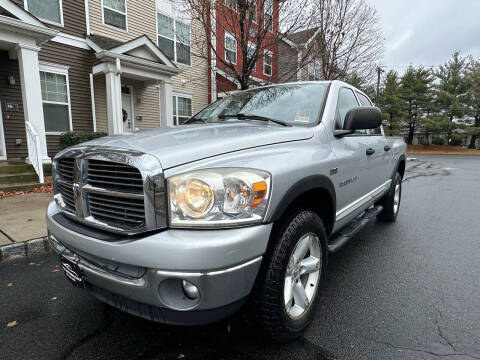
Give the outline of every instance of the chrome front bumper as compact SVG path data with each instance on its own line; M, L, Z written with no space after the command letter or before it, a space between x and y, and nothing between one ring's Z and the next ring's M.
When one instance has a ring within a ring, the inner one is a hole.
M210 322L227 315L232 309L232 304L237 304L248 296L254 283L270 236L271 224L238 229L220 230L169 230L134 240L128 239L112 242L98 240L72 231L56 222L53 216L59 212L54 202L48 206L47 223L52 248L72 262L78 265L81 270L88 289L97 297L128 312L157 321L172 323L193 324ZM111 271L82 254L115 263L141 267L146 270L139 277L125 276ZM198 287L200 294L199 300L192 301L184 296L180 285L182 280L186 280ZM152 307L139 313L141 306ZM152 317L152 313L161 311L162 315Z

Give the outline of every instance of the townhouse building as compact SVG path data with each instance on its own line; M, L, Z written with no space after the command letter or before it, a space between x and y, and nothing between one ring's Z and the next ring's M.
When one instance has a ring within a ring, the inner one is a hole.
M209 101L214 101L218 98L240 89L240 84L229 72L225 64L220 61L219 57L232 63L237 71L243 67L241 49L238 39L241 37L237 19L239 15L236 13L237 5L237 0L225 0L217 5L215 12L211 17L209 27L210 31L209 36L216 48L214 54L212 50L210 59L211 65L209 84L211 88ZM250 75L253 86L261 85L278 82L279 71L278 66L278 41L270 40L277 36L279 30L278 7L278 1L272 0L254 0L254 8L253 19L249 28L244 30L248 37L248 51L252 51L256 45L256 33L262 27L268 30L266 36L261 39L262 43L258 46L261 50L254 68Z
M169 0L0 0L0 159L25 159L33 163L38 152L41 162L48 162L57 151L60 135L69 131L104 131L110 134L118 134L135 129L145 129L178 124L208 104L209 73L207 60L194 56L200 43L190 43L190 34L200 25L176 11Z
M278 70L280 75L279 82L302 81L322 80L320 52L316 39L318 31L318 27L314 27L290 34L286 38L279 42L279 51L282 55L279 59Z

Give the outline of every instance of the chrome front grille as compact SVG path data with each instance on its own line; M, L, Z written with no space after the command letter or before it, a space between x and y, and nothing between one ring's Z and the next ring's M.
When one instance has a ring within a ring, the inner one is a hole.
M149 154L121 149L101 149L97 147L85 146L65 151L57 156L54 163L55 174L54 183L55 199L58 206L67 216L84 224L100 229L130 235L167 227L165 184L162 168L157 158Z
M93 186L99 187L115 191L137 193L143 193L143 181L142 176L138 169L128 165L98 160L88 160L88 183Z
M96 219L111 225L126 225L130 228L136 228L144 226L145 222L145 215L144 202L143 198L136 199L134 198L126 198L118 196L105 195L94 193L90 193L88 196L88 201L91 215Z
M75 205L73 189L74 173L74 159L68 158L61 158L57 163L56 167L56 171L58 178L58 189L62 196L67 211L75 212Z

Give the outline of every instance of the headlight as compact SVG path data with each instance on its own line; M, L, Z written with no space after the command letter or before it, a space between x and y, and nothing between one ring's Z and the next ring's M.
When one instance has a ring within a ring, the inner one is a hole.
M270 174L264 171L250 169L232 168L220 168L216 169L200 170L174 176L168 179L169 209L170 227L227 227L258 223L262 222L267 207L270 191Z

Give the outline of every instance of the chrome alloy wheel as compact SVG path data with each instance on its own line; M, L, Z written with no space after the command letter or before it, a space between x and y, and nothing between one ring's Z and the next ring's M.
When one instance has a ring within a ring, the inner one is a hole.
M395 188L394 199L394 213L395 215L398 211L400 203L400 196L401 186L400 184L396 184Z
M322 252L319 238L313 233L307 233L300 238L291 254L286 272L284 283L284 304L287 315L292 319L298 319L302 317L308 309L314 298L320 281L322 264Z

